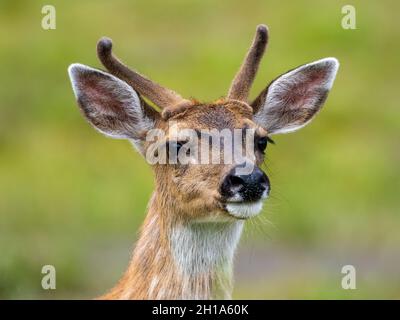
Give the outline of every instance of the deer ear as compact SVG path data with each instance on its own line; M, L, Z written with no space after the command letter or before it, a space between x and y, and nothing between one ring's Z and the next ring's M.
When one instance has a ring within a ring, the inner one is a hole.
M68 70L73 89L79 106L86 119L98 130L109 137L132 140L135 146L142 152L142 145L146 132L154 127L155 121L158 114L154 109L150 108L128 84L112 75L80 64L72 64Z
M270 84L256 99L252 104L254 112L254 121L267 130L270 134L285 133L291 132L301 128L310 122L322 107L333 84L339 65L338 61L334 58L326 58L299 67L279 77Z

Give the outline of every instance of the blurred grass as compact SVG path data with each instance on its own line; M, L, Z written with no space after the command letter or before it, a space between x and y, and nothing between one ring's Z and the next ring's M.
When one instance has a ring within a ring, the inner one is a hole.
M183 95L209 101L224 95L246 51L257 23L267 23L271 30L270 45L253 89L254 96L276 76L298 65L327 56L336 56L342 64L335 85L324 110L313 124L295 134L276 138L277 145L270 148L266 167L272 179L273 192L264 214L277 228L257 222L250 223L242 248L271 241L290 247L321 248L329 254L333 247L346 251L369 250L373 259L378 251L388 251L399 257L400 234L399 199L400 182L399 113L399 75L400 27L398 16L400 3L396 1L350 1L357 9L357 30L342 30L341 25L341 8L348 1L210 1L52 1L57 11L57 30L41 30L41 1L2 0L0 7L0 298L67 298L92 297L100 294L115 282L126 266L136 231L144 217L146 205L153 187L150 169L126 142L107 139L98 134L84 122L76 107L66 70L70 63L77 62L99 67L95 52L96 41L104 34L114 39L116 53L129 64L155 80L179 91ZM388 278L383 271L375 270L376 283L360 283L357 290L351 293L339 289L341 263L335 270L289 275L279 282L279 276L264 275L265 283L237 280L235 298L391 298L400 296L400 275L394 272L394 278ZM52 263L57 268L57 290L48 293L40 288L41 266ZM355 266L362 271L365 265Z

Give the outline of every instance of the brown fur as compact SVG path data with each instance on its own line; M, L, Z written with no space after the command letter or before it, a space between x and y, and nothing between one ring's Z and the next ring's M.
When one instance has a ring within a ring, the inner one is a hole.
M235 99L243 101L247 101L248 96L250 89L255 77L261 60L265 51L268 41L268 30L265 25L261 25L257 27L257 31L252 45L249 50L242 65L234 79L232 83L227 97L231 99Z
M191 101L182 98L179 94L156 83L147 78L135 71L128 68L112 54L112 40L107 38L102 38L98 43L97 48L98 56L100 60L110 73L125 81L133 87L134 87L137 92L153 101L158 106L161 108L172 106L177 106L181 104L187 104Z
M267 27L260 25L257 30L254 41L240 69L233 82L227 98L220 99L211 103L201 103L195 100L183 99L180 95L153 82L122 64L111 52L111 41L103 38L98 44L98 56L107 69L115 76L81 65L72 65L69 70L74 90L81 110L90 123L107 135L131 140L143 155L150 149L150 142L144 139L149 129L159 129L166 133L164 144L177 137L172 123L180 129L215 130L253 129L258 137L265 137L270 133L288 126L305 124L317 113L326 98L329 88L323 85L337 66L333 60L315 64L302 71L300 80L287 81L278 93L273 106L266 106L268 86L250 106L247 102L248 93L267 43L268 37ZM156 187L149 205L148 212L127 270L116 286L100 299L147 299L230 298L232 266L232 257L243 222L228 212L226 200L221 195L220 188L225 177L238 163L222 164L153 164ZM253 164L258 166L264 161L264 153L255 147ZM164 110L160 113L148 105L136 92L149 99ZM194 256L194 264L185 269L179 259L185 260L186 256ZM175 250L185 245L187 235L197 237L183 252ZM207 254L210 246L219 254L210 262L205 261L214 253ZM219 158L224 156L220 150Z
M230 287L229 280L215 270L184 280L184 276L178 270L171 252L170 233L172 229L180 225L190 224L194 220L210 219L215 221L222 220L229 224L236 222L224 209L224 204L218 192L221 181L225 175L233 166L209 164L192 166L183 172L170 166L162 165L154 165L156 189L150 202L147 216L143 225L128 269L115 288L100 299L184 299L182 286L189 281L191 285L190 294L206 299L220 297L226 297L226 292L219 296L214 296L218 286ZM179 128L219 129L226 128L247 128L251 127L257 129L260 135L267 135L263 129L251 121L252 114L249 106L244 108L241 102L226 100L221 100L217 103L195 106L189 109L190 113L175 115L171 120L177 121ZM161 119L157 122L157 127L167 130L168 123ZM155 287L150 289L152 279L159 279ZM263 161L263 157L259 154L258 165ZM164 291L164 295L159 294Z

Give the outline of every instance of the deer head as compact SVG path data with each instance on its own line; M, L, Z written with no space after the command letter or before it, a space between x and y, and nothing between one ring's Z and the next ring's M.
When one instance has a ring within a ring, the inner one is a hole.
M245 154L239 161L212 163L201 163L196 159L190 159L185 163L176 162L163 164L153 163L156 181L156 194L161 200L159 206L169 208L170 219L185 221L216 221L246 219L259 213L262 207L262 202L268 195L271 189L268 177L259 167L263 162L267 145L271 142L271 135L296 131L310 122L320 110L332 86L339 64L335 58L326 58L296 68L278 77L267 86L252 103L248 99L249 92L268 41L268 28L262 24L257 28L254 40L242 64L231 85L227 97L210 103L203 103L193 99L182 98L179 94L152 81L126 66L113 55L111 40L104 38L99 41L97 47L98 57L108 72L101 71L81 64L74 64L69 67L69 73L78 104L84 116L97 130L110 137L130 140L138 151L147 158L153 142L146 137L156 129L165 133L158 143L168 150L181 151L189 136L180 134L186 129L192 129L192 134L197 135L199 144L204 144L210 140L210 136L201 132L240 130L249 135L251 139L244 139L239 151ZM143 98L147 99L154 103L161 111L150 106ZM247 166L251 168L247 173L241 173L239 169ZM219 151L221 159L225 151ZM218 140L217 145L221 147L222 141Z
M260 211L261 206L259 201L266 197L270 189L269 179L258 167L263 161L265 150L271 135L295 131L309 123L321 108L332 86L338 67L338 61L333 58L327 58L301 66L279 77L266 87L252 103L247 102L249 91L268 41L268 32L265 26L259 25L253 43L239 71L235 77L226 98L210 103L201 103L195 100L185 99L175 92L165 88L128 68L113 56L111 40L103 38L98 43L98 57L109 73L78 64L70 65L69 73L80 109L88 121L99 131L110 137L130 140L142 154L146 156L146 134L153 129L165 130L167 138L174 133L169 131L171 120L181 129L190 128L200 130L209 129L251 129L255 130L254 170L248 175L236 175L235 169L239 164L214 165L176 164L154 165L156 184L160 189L168 190L177 201L181 213L192 213L194 218L204 214L223 215L230 214L244 219ZM146 103L141 97L147 98L163 110L160 113ZM169 148L180 148L182 144L178 137L173 137L174 143L169 144Z

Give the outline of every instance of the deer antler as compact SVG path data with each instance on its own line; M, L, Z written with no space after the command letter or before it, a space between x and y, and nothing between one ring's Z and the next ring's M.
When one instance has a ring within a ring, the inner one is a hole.
M183 98L177 93L158 84L152 81L135 71L130 69L112 54L112 43L111 39L103 37L99 41L97 45L97 53L99 59L107 70L112 74L125 81L135 89L140 94L146 97L162 109L169 107L173 107L178 105L191 103L190 101Z
M230 89L228 93L228 98L243 101L247 101L248 95L258 69L259 64L264 53L268 40L268 28L264 25L258 25L254 39L252 44L242 64L231 85Z

